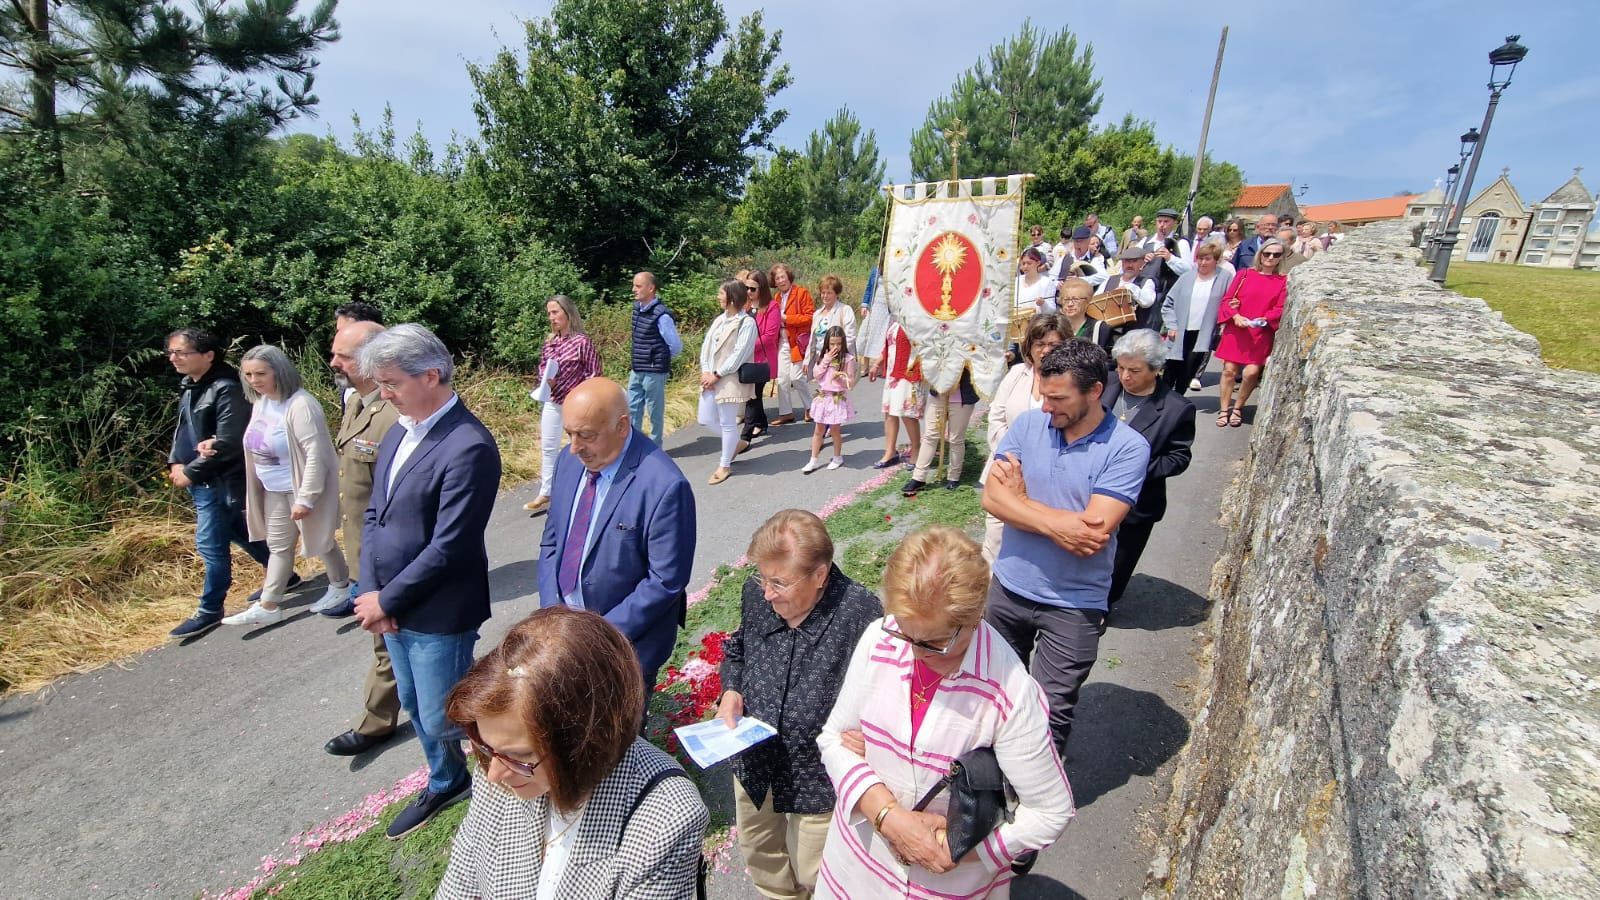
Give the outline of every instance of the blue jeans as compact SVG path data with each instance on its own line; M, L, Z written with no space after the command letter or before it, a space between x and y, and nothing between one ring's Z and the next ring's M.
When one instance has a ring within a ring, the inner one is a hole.
M211 484L192 484L188 489L196 509L196 548L205 565L204 583L199 603L199 614L220 616L223 611L223 602L232 582L232 568L230 543L236 543L264 567L270 554L263 541L249 541L241 497L234 498L225 483Z
M657 445L661 445L664 438L664 408L665 388L669 373L644 373L631 371L627 388L630 419L632 426L642 431L645 406L651 407L652 439Z
M428 790L435 794L444 794L461 786L469 778L461 746L462 730L446 719L445 710L448 694L473 664L473 648L479 634L475 631L452 634L434 634L401 629L398 633L385 635L385 641L392 663L392 670L401 704L408 714L421 744L430 772Z

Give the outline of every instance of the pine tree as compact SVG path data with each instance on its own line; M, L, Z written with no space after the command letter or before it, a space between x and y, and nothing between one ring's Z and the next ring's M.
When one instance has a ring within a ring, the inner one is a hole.
M874 131L868 130L863 136L860 122L847 107L843 107L819 130L809 135L804 172L810 223L814 240L827 247L830 259L836 257L841 247L849 249L857 242L858 217L879 191L886 167L880 160Z
M911 157L913 177L923 181L949 178L951 170L951 149L942 131L958 119L966 134L959 148L961 177L1001 176L1034 170L1039 152L1077 128L1087 125L1100 108L1100 80L1093 78L1092 47L1085 45L1080 55L1077 38L1066 28L1047 37L1026 21L1017 36L991 48L987 56L958 78L950 93L933 101L924 124L912 136Z
M744 197L733 210L729 236L738 252L793 246L799 243L806 225L806 204L805 161L795 150L781 149L767 161L758 160L752 169Z
M27 85L26 96L14 88L0 96L0 131L35 134L45 140L60 175L63 141L69 137L134 134L168 124L211 124L253 118L264 132L312 109L318 100L311 92L318 48L338 39L334 0L320 0L309 16L295 16L298 0L249 0L239 7L217 2L196 3L198 19L167 0L13 0L0 9L0 65L18 71ZM270 87L255 80L257 76L273 78Z

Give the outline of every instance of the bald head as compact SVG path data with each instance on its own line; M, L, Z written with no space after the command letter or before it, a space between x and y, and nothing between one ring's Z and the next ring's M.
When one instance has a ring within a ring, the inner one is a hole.
M563 427L570 440L570 452L582 461L586 469L596 472L604 469L618 458L626 445L631 428L626 394L621 385L605 377L595 377L582 382L568 394L562 405Z
M383 325L370 321L348 321L336 330L332 344L329 364L336 374L336 381L343 381L340 387L353 387L363 395L369 394L376 388L376 384L361 374L356 358L359 351L373 337L385 330Z

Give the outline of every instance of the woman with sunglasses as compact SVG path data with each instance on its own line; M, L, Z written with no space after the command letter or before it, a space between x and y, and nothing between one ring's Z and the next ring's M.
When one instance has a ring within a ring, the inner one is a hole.
M833 562L833 543L821 519L806 510L790 509L777 512L756 531L746 554L757 571L743 588L740 625L723 644L722 695L716 716L731 728L746 714L777 727L778 735L733 757L735 816L739 846L753 884L763 897L784 899L811 896L837 797L819 756L817 737L838 695L850 657L862 634L883 615L878 597L846 576Z
M1242 410L1258 383L1273 346L1275 334L1284 309L1287 276L1280 272L1287 248L1283 241L1273 238L1265 241L1256 254L1253 267L1241 271L1232 281L1218 308L1217 321L1222 328L1214 356L1223 361L1217 427L1240 427L1243 423ZM1239 384L1237 400L1233 397L1236 380Z
M1028 870L1037 851L1056 841L1074 813L1071 791L1049 730L1044 695L1008 643L982 619L991 576L978 544L957 529L941 526L910 534L889 557L883 579L885 617L865 632L853 653L838 700L817 742L839 798L824 854L815 896L867 900L913 897L1006 898L1013 875ZM946 827L949 791L940 792L921 813L912 808L949 771L949 763L972 749L991 747L1018 800L1013 816L957 861L952 859Z
M449 864L435 898L450 900L485 898L694 898L708 814L696 787L672 758L638 737L645 694L639 663L627 638L598 614L557 606L539 610L513 627L499 646L477 662L451 692L446 714L467 733L476 759L470 808L455 837Z

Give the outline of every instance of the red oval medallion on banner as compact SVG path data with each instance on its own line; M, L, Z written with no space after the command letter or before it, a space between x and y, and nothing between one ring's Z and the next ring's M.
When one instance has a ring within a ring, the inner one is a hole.
M919 303L928 314L943 321L956 319L970 309L977 300L983 281L983 262L975 245L965 236L953 230L935 236L919 254L915 268L915 289Z

